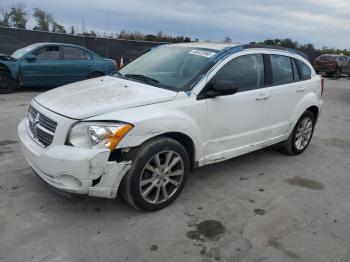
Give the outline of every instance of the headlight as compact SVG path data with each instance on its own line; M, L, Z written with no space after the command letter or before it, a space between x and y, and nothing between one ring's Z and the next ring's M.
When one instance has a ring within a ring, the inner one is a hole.
M131 124L117 123L107 123L83 122L74 125L70 132L68 140L73 146L83 148L91 148L108 149L112 150L116 148L117 145L120 141L133 127Z

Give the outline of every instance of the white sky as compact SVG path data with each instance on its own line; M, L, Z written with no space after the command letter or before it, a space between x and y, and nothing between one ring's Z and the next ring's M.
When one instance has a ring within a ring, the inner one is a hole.
M58 1L48 0L22 0L26 5L28 10L31 14L34 7L40 7L54 15L58 22L68 27L72 25L77 26L80 32L83 16L85 20L85 27L88 31L92 29L101 33L106 32L118 32L123 29L148 33L156 33L160 30L170 35L184 35L203 40L221 41L228 35L232 40L244 43L252 41L259 41L271 38L289 38L304 43L313 43L317 47L325 46L350 49L350 0L267 0L263 1L255 0L151 0L93 0L62 0ZM14 0L0 0L0 6L6 7L19 2ZM34 22L30 20L29 27L33 26Z

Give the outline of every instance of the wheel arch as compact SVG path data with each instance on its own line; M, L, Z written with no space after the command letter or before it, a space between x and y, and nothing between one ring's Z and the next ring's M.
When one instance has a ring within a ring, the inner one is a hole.
M0 71L2 71L8 73L13 79L17 80L20 72L19 67L20 69L20 65L17 61L17 63L11 63L7 64L2 62L0 62Z
M288 129L288 133L292 131L295 125L300 117L304 112L308 110L312 112L315 117L316 122L320 114L321 108L321 102L317 95L314 93L310 93L304 97L298 104L295 110L292 115L290 128Z
M164 132L166 133L161 133L154 136L150 137L142 142L142 143L135 147L132 147L129 152L123 153L122 150L124 149L118 149L114 151L111 155L109 160L124 161L122 160L129 159L129 155L133 155L133 151L138 148L142 146L146 143L150 141L161 137L165 137L173 139L178 142L184 147L187 152L189 156L190 162L190 170L192 171L198 166L196 160L196 147L194 142L193 139L189 136L181 132Z
M155 138L160 136L167 137L168 137L175 140L181 144L182 145L183 145L187 152L189 156L190 162L190 169L191 171L196 168L195 155L196 150L194 142L189 136L183 133L179 132L168 132L157 136Z
M0 72L5 72L11 75L11 72L9 68L5 64L1 63L0 64Z
M318 107L314 105L312 106L311 106L305 110L311 111L313 114L316 122L318 119L319 115L319 111L320 111Z

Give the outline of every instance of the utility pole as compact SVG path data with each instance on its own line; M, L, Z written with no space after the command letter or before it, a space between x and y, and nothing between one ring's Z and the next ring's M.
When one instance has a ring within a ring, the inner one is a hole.
M85 20L83 16L82 21L82 34L85 34Z

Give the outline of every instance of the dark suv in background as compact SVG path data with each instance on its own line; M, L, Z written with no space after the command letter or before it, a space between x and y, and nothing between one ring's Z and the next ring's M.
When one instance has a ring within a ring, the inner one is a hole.
M349 76L350 78L350 58L346 56L342 55L337 55L325 54L320 56L315 60L314 64L314 68L317 74L322 73L324 73L335 78L340 78L341 74L345 74Z

